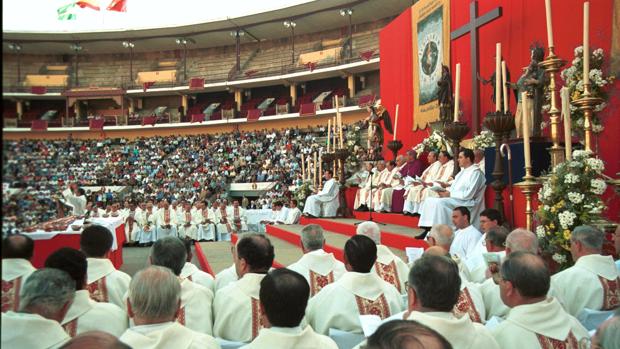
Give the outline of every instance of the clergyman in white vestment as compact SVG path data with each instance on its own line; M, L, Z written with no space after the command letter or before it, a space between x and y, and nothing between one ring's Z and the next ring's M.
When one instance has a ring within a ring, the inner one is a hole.
M338 280L326 286L309 301L306 313L306 318L308 322L317 333L328 334L330 328L355 333L362 333L359 315L377 315L383 320L403 310L402 297L394 286L386 282L371 270L376 260L376 244L368 237L361 235L355 235L349 239L345 245L345 256L347 272Z
M77 187L77 184L72 184L61 193L64 199L64 203L68 206L72 208L72 215L85 215L86 211L87 200L83 189Z
M314 296L325 286L332 283L340 278L346 271L344 264L336 259L332 253L328 253L323 250L325 240L322 227L316 224L305 225L301 232L301 242L304 255L296 262L286 268L297 272L305 277L310 287L310 297Z
M490 333L482 324L473 322L467 314L453 312L461 293L461 282L457 263L448 257L433 255L425 255L414 263L409 274L408 285L408 311L404 314L404 319L417 321L433 329L445 337L454 349L485 348L499 349L500 347Z
M314 348L337 349L336 343L329 337L315 333L311 326L302 327L301 323L305 313L310 291L306 280L298 273L288 269L277 269L268 273L261 282L259 295L260 299L259 305L262 310L262 321L265 327L261 329L257 337L249 344L241 348L246 349L298 348Z
M59 324L72 304L75 291L75 283L66 272L51 268L46 268L33 272L23 286L21 294L21 302L19 312L10 311L1 315L1 322L0 347L5 348L17 348L40 349L57 348L70 339L68 335Z
M131 277L125 273L116 269L110 260L106 256L110 250L113 242L112 238L112 234L106 227L95 225L91 225L82 232L80 239L80 249L86 255L88 264L87 273L87 289L92 299L99 302L110 302L124 309L125 308L124 297L128 289Z
M325 182L323 186L322 190L313 195L310 195L306 200L303 211L304 215L316 217L335 217L338 209L340 205L339 200L339 191L340 187L336 180L332 176L332 171L327 169L324 173Z
M449 250L451 255L456 255L463 260L467 260L473 253L476 249L479 242L482 236L482 233L470 224L470 212L466 207L458 206L452 212L452 222L457 229L454 233L454 239Z
M420 217L419 226L430 227L436 224L449 224L452 211L455 207L462 206L467 207L470 211L472 215L472 224L476 225L483 201L484 197L485 179L484 175L479 168L473 165L473 152L468 149L463 149L459 154L458 161L461 169L450 186L447 191L438 193L440 198L429 197L424 200L420 208Z
M551 281L551 290L550 294L557 297L569 314L576 316L585 308L593 310L612 310L620 307L620 280L616 266L612 257L601 255L604 238L604 233L591 226L580 226L575 228L571 234L571 252L575 265L552 276Z
M547 297L550 285L549 272L543 260L536 255L528 252L515 252L510 254L502 264L501 271L500 289L502 301L511 308L505 320L498 325L493 331L494 336L502 348L508 349L535 348L543 349L550 348L581 348L580 341L589 339L588 331L579 323L577 319L567 313L556 299L552 297Z
M246 234L239 239L234 250L233 257L235 264L235 269L239 279L216 291L213 309L215 318L214 327L214 335L226 340L242 342L249 342L258 336L260 329L264 327L259 298L260 283L272 265L274 257L274 250L268 238L263 235L253 234Z
M34 243L32 239L26 235L17 234L4 237L2 244L2 306L2 314L10 310L15 311L19 311L20 295L20 291L22 286L26 281L29 275L36 270L30 262L34 251Z
M194 331L182 325L177 321L180 310L181 296L181 286L177 278L170 269L158 266L150 266L135 274L130 286L127 303L128 314L136 325L127 330L119 339L134 348L165 349L171 348L178 349L217 349L221 346L209 335Z

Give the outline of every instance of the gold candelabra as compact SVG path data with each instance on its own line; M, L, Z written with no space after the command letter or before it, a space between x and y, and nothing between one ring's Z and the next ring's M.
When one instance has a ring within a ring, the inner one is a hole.
M556 56L554 52L554 47L550 46L548 50L549 53L546 59L539 63L539 66L543 68L547 73L549 78L549 91L551 99L551 106L549 112L551 124L551 136L553 145L550 150L552 163L552 168L564 161L565 153L564 148L560 146L560 141L559 128L561 111L558 107L558 102L556 80L556 73L559 72L560 68L566 64L566 61Z
M533 195L536 191L537 187L539 186L539 182L536 181L536 177L532 176L532 170L531 166L525 166L525 175L522 182L516 183L515 186L519 187L523 193L526 199L526 206L525 210L526 218L526 229L532 232L533 226L533 217L534 213L532 209L532 199Z
M600 98L596 97L591 94L591 84L588 78L588 82L584 84L584 92L580 98L572 102L572 104L582 110L584 114L584 133L585 149L594 152L592 145L592 116L594 107L602 103L604 101Z

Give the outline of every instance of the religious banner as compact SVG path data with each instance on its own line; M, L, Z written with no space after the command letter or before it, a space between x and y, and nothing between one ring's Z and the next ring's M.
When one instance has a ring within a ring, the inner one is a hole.
M450 0L421 0L412 6L413 70L414 111L413 116L413 130L425 129L429 123L438 120L439 116L438 94L439 90L438 82L441 77L442 63L449 66L450 52Z

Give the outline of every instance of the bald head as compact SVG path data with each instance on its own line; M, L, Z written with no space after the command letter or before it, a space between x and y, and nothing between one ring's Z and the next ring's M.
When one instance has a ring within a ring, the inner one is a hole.
M442 248L447 251L449 251L453 240L454 236L452 229L447 225L443 224L437 224L432 227L429 233L429 238L428 238L430 246L438 246Z
M377 223L371 221L367 221L359 224L356 229L356 233L359 235L363 235L368 237L373 240L377 244L381 244L381 232L379 227Z
M8 258L23 259L29 260L33 257L34 245L33 240L29 237L25 235L19 234L15 234L7 237L3 239L2 246L2 259L10 259Z
M441 256L448 257L450 256L448 251L447 251L443 248L439 246L432 246L425 250L423 256Z
M100 331L89 331L76 336L59 348L62 349L75 349L88 348L111 349L131 349L131 347L124 343L114 336L108 333Z
M361 348L368 349L399 349L403 348L410 349L448 349L452 347L446 339L434 330L416 321L410 320L394 320L382 324L367 340L367 344Z
M522 228L517 228L508 235L506 239L506 251L507 255L511 253L520 251L525 252L529 252L533 254L538 254L538 241L536 235L532 232Z
M509 287L500 287L502 298L505 304L511 307L518 305L530 303L534 300L543 300L546 296L549 290L550 284L550 274L542 258L530 252L518 251L510 254L502 264L501 269L501 275L503 282L510 283Z
M592 339L592 343L591 348L600 348L604 349L611 348L620 348L620 308L616 310L614 316L610 318L604 322L600 325Z

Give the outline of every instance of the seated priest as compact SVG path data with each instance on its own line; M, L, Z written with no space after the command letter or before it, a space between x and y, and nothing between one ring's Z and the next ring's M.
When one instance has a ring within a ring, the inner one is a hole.
M294 271L284 268L271 271L263 278L260 284L260 307L263 314L262 321L265 327L261 329L258 336L249 344L241 348L246 349L299 348L314 348L337 349L336 343L329 337L315 333L311 326L300 327L304 315L310 292L308 284L302 275Z
M419 214L420 208L423 201L428 197L439 197L438 193L430 189L435 182L439 184L443 187L447 187L452 181L452 175L454 167L454 161L447 151L436 152L432 151L428 155L428 160L431 165L422 173L420 184L413 183L409 186L406 194L403 212L407 215Z
M354 209L360 211L368 211L368 209L371 205L371 188L376 188L379 183L379 177L380 173L385 167L385 163L379 160L377 168L373 168L373 162L366 162L366 167L369 172L369 176L366 177L365 180L360 183L358 191L357 190L354 205Z
M403 310L402 298L396 288L379 277L372 269L377 258L377 248L375 242L366 236L360 235L355 235L346 242L344 250L346 273L338 280L326 286L309 301L306 313L306 319L313 329L319 333L328 334L330 328L356 333L363 333L359 315L377 315L383 320Z
M193 258L192 247L193 243L189 240L183 240L186 250L186 261L181 272L182 273L178 276L182 279L187 279L212 291L213 292L215 282L212 275L199 269L196 265L191 262Z
M346 271L344 264L336 259L332 253L328 253L324 251L325 240L322 227L316 224L311 224L304 226L301 232L301 243L304 254L298 261L288 266L287 268L297 272L305 277L310 286L310 297L314 296L325 286L332 283L340 278Z
M372 167L373 167L371 162L367 162L360 165L360 170L355 173L344 182L347 187L360 187L366 180L371 173Z
M285 224L289 225L294 224L298 224L301 216L302 214L301 210L298 208L298 204L297 200L293 199L291 199L289 203L289 207L288 207L286 219L284 222L276 221L277 224Z
M392 198L394 190L402 188L404 182L402 178L400 173L400 169L404 164L404 157L401 155L397 157L396 161L390 161L388 164L388 169L390 173L384 184L379 187L383 189L380 189L378 193L379 201L375 208L376 212L382 212L386 213L391 212Z
M164 199L160 202L161 208L155 213L156 221L156 241L164 237L173 236L177 237L177 212L169 207L168 201Z
M550 275L545 263L539 256L526 252L514 252L508 256L501 266L500 291L502 301L511 309L507 316L505 321L501 322L492 332L495 338L502 348L508 349L533 348L579 348L583 340L589 341L588 331L580 324L578 320L565 311L555 297L547 297L550 285ZM570 287L579 287L579 280L574 280Z
M131 349L131 347L120 341L117 337L102 331L89 331L74 337L59 348L60 349L79 349L86 348L109 349Z
M2 305L1 309L3 313L10 311L18 311L20 303L20 293L22 286L30 275L36 270L30 262L33 256L34 250L34 242L29 236L20 234L14 234L4 238L2 242L2 289L1 293Z
M485 179L484 175L477 166L473 165L474 157L473 152L469 149L464 148L460 152L458 158L459 165L461 169L450 186L447 190L438 192L439 198L429 197L424 200L420 209L420 214L419 227L431 227L436 224L449 224L453 209L459 206L463 206L469 209L473 220L472 224L477 225L484 198Z
M179 214L177 214L178 222L178 229L179 237L193 241L198 241L198 226L201 222L201 213L192 209L192 205L187 201L183 203L183 211Z
M453 349L451 345L444 337L434 330L416 321L398 320L393 320L384 323L366 340L365 346L360 347L364 349L391 349L414 348Z
M321 191L309 196L306 200L303 212L305 216L312 217L335 217L340 204L339 199L339 185L333 177L333 172L330 170L324 170L324 176L325 182L322 190Z
M119 339L133 348L141 348L164 349L170 348L197 349L211 349L220 348L219 344L209 335L191 330L177 321L180 310L182 294L181 286L178 279L169 268L158 266L149 266L135 274L130 285L127 302L128 315L133 319L135 326L130 327Z

